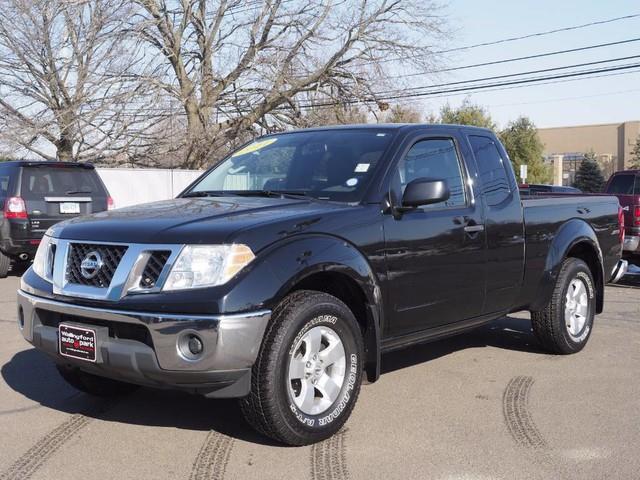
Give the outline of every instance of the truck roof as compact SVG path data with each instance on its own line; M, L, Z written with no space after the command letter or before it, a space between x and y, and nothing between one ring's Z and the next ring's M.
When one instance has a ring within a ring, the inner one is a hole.
M613 173L613 175L627 174L640 174L640 169L626 169L628 170L624 170L618 171Z
M416 130L426 128L436 130L444 130L454 128L480 132L487 133L494 133L491 129L480 127L466 125L450 124L407 123L386 123L370 124L355 124L335 125L312 127L283 132L279 132L276 134L283 134L299 132L312 131L334 130L365 129L391 129Z

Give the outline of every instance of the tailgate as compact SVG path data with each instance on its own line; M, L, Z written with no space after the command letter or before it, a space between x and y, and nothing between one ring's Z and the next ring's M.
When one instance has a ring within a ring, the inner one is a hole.
M637 203L636 204L636 200L640 200L640 198L633 195L617 195L619 200L620 204L624 211L625 229L628 230L634 225L635 218L633 216L634 211L634 207Z
M609 181L606 188L606 193L617 196L620 204L624 211L625 228L629 233L631 228L639 226L634 223L639 219L634 216L634 211L636 206L640 205L640 176L632 171L623 171L613 175Z

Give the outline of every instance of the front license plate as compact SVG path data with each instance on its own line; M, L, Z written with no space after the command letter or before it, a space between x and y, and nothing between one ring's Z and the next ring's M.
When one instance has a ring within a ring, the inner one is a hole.
M74 358L92 362L96 362L96 332L91 329L61 324L59 326L59 352L61 355Z
M80 212L80 204L75 202L62 202L64 203L60 203L60 213L63 214L79 214Z

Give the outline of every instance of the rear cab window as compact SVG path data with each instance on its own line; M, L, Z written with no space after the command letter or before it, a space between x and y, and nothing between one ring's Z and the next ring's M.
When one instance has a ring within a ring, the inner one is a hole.
M496 206L502 203L510 196L511 192L509 177L507 173L506 166L507 159L502 156L494 140L490 136L474 135L469 135L469 140L477 163L481 184L481 191L484 196L488 206Z
M613 176L607 189L607 193L618 195L640 195L640 178L637 174L629 173L627 174L618 174Z

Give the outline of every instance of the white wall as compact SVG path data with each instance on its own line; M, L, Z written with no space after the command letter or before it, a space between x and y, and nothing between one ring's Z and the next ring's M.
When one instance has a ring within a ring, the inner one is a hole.
M173 198L202 173L202 171L188 170L154 169L107 168L97 168L96 170L105 184L111 196L114 200L116 208L143 203Z

